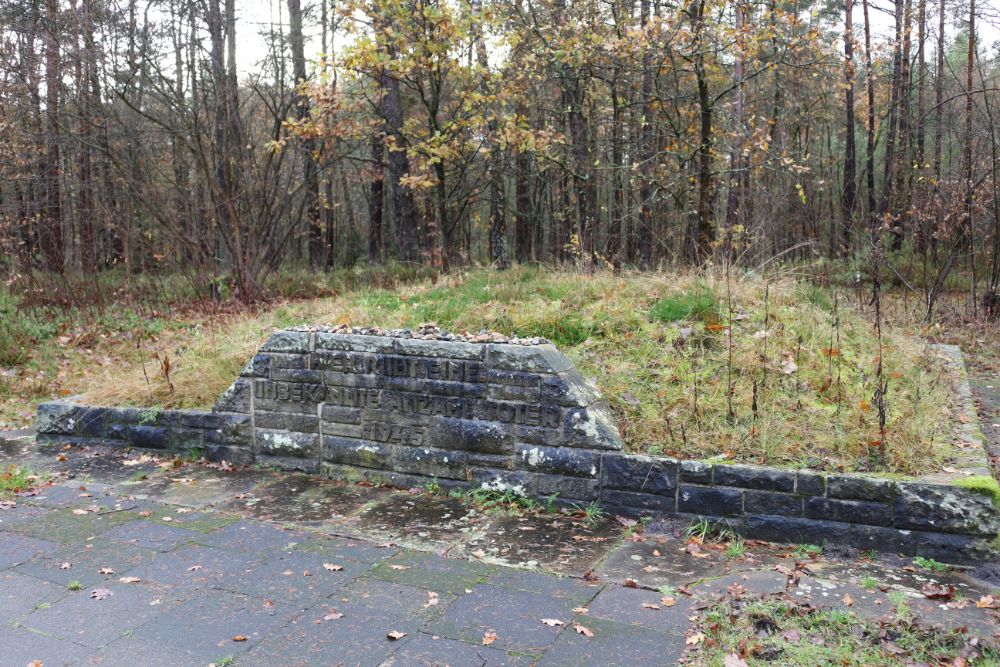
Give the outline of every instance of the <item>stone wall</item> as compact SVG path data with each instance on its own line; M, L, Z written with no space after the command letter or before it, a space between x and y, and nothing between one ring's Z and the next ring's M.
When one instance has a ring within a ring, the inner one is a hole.
M816 543L835 542L957 561L991 556L990 543L1000 530L1000 516L991 497L939 480L907 481L627 455L612 416L596 390L554 346L538 341L526 344L442 340L440 335L415 336L405 331L383 336L313 330L277 332L265 343L210 412L93 408L66 402L47 403L38 410L38 437L50 441L176 450L203 448L214 458L324 474L335 478L378 480L406 488L434 481L445 489L482 486L577 504L599 500L608 510L626 515L665 514L706 517L728 523L733 529L751 537Z

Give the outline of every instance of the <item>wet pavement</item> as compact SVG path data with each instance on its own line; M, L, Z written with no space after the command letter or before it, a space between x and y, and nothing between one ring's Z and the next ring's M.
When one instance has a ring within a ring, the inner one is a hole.
M821 607L836 607L863 618L882 619L905 610L927 626L958 628L990 641L1000 626L991 596L1000 585L1000 569L930 571L890 555L859 554L842 548L835 554L819 554L817 549L753 541L685 539L685 525L667 521L644 525L574 510L491 510L447 494L336 482L306 475L165 461L136 452L38 446L28 437L8 441L0 434L0 470L13 463L50 476L52 484L0 505L0 665L239 665L608 665L673 664L685 658L686 636L701 610L733 592L786 596ZM955 588L947 599L927 597L927 586Z

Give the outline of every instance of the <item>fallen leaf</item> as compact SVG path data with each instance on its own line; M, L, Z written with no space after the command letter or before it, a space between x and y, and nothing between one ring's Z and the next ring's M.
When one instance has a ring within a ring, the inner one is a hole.
M323 566L324 569L330 571L343 571L343 566L330 563L324 563Z
M981 608L992 608L994 609L998 607L998 603L997 602L992 595L985 595L980 598L976 603L976 607Z
M564 622L560 620L548 618L540 619L540 622L550 627L555 627L564 625Z
M66 570L71 568L71 563L67 562L63 562L60 566L61 571L62 570Z
M496 633L489 631L484 634L482 641L482 645L487 646L485 645L490 645L496 641L497 637Z
M574 624L573 628L576 632L589 638L593 638L594 634L592 630L582 625L578 624Z
M126 576L121 578L120 576L119 581L123 583L136 583L142 580L138 577L134 576Z
M396 641L406 636L408 633L397 631L392 631L387 633L387 637L389 640Z
M194 571L201 570L203 566L199 565L193 565L188 568L187 567L187 571Z
M852 606L853 604L853 599L849 594L845 593L843 597L843 603L847 606Z
M232 636L232 641L237 642L243 642L247 641L247 637L242 635L237 635L233 637Z
M661 607L659 605L651 603L642 603L642 608L654 610L660 610Z
M923 586L921 590L924 596L930 599L951 599L955 592L954 586L948 585L944 585L933 582L926 582Z
M112 591L108 589L102 588L91 590L90 598L98 600L103 600L113 595Z
M113 568L107 567L103 567L99 568L98 573L104 575L108 575L115 574L115 570Z
M696 645L700 643L705 640L705 636L702 632L697 632L687 636L685 639L685 645Z
M590 610L586 607L577 607L572 609L573 612L579 614L587 614Z
M676 603L676 599L671 596L664 596L659 600L663 605L667 607L673 607Z
M325 615L323 618L324 621L338 620L344 617L344 613L334 611Z
M401 571L406 570L410 568L410 566L402 565L397 565L395 564L390 566L391 569Z
M624 587L629 588L638 588L638 584L636 580L632 579L625 579L624 584L623 582Z
M73 509L72 512L75 515L85 515L89 513L86 509L78 508L77 509Z

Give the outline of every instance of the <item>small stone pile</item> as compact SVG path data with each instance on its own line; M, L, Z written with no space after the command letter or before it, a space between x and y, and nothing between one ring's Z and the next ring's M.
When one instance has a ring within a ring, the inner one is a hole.
M434 322L420 323L416 331L409 329L384 329L376 327L352 327L346 324L340 324L332 327L323 325L300 325L289 329L293 331L320 333L329 333L414 339L446 341L455 341L486 344L491 343L531 346L546 344L548 340L541 337L525 337L507 336L498 332L482 329L476 332L465 331L458 333L443 330Z

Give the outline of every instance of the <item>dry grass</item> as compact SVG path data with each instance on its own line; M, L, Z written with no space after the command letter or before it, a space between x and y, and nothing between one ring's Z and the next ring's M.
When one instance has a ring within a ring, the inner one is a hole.
M834 295L788 278L734 277L730 283L732 307L732 416L728 410L730 317L725 277L720 274L582 274L519 269L502 274L478 271L390 290L359 290L336 297L288 303L260 312L192 323L187 330L170 329L145 346L145 369L133 358L104 368L87 378L87 402L200 408L210 405L272 330L297 323L348 323L388 327L413 326L430 320L457 331L485 329L550 338L573 359L585 377L594 378L613 408L630 449L657 454L842 470L875 470L908 474L936 471L948 464L954 415L950 412L951 378L925 342L890 325L885 334L884 361L889 380L887 439L881 444L872 403L876 354L870 317L850 294L838 294L839 327L834 316ZM153 354L170 359L169 385Z

